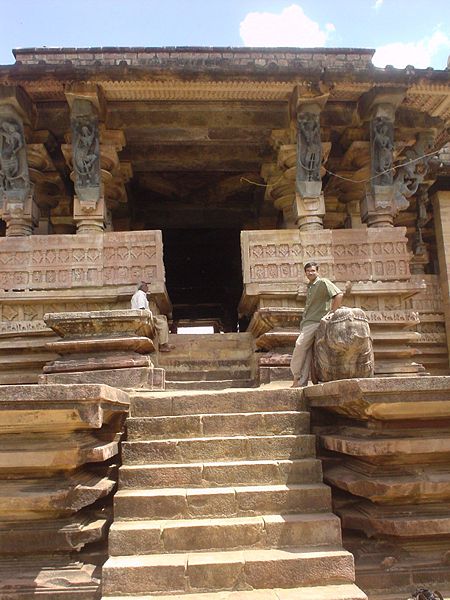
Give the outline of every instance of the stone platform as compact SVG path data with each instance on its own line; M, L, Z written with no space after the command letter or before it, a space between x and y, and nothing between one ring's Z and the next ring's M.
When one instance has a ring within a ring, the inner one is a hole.
M340 516L344 530L344 544L355 553L357 582L370 596L396 591L406 594L415 586L450 589L450 571L448 565L450 542L450 377L425 377L415 378L381 378L344 380L304 388L305 397L311 408L325 466L324 479L333 487L335 512Z
M110 500L115 487L120 436L129 404L128 394L104 385L38 385L0 386L0 562L0 597L5 600L26 599L37 596L50 599L68 598L93 599L98 597L102 563L105 559L107 533L111 517Z
M154 366L150 353L155 353L157 346L155 341L156 333L151 310L113 310L70 313L54 313L44 315L44 320L49 327L63 339L47 343L47 349L60 355L57 359L45 365L43 370L44 374L39 379L40 383L68 384L89 383L102 383L121 388L142 388L160 390L165 388L164 369Z

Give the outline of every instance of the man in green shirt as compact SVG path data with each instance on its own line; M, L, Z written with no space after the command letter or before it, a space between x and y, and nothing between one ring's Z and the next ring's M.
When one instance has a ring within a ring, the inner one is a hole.
M291 387L302 387L308 385L315 334L322 318L327 314L331 314L342 305L343 293L330 280L320 277L318 271L320 266L315 262L309 262L304 265L305 274L309 282L307 291L306 302L300 327L300 334L297 338L290 365L294 380Z

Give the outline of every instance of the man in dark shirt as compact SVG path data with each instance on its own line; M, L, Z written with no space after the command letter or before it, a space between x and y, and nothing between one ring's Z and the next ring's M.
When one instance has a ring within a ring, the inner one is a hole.
M292 387L302 387L308 385L315 334L322 318L327 314L332 313L342 305L343 292L329 280L320 277L318 271L320 266L315 262L309 262L304 265L305 274L309 282L307 292L306 302L300 327L300 334L297 339L291 361L290 367L294 378Z

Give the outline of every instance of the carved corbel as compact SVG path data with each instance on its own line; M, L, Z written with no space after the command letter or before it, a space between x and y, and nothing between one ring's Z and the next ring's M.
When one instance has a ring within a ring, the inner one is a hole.
M401 165L397 168L394 182L395 197L394 195L396 205L399 211L407 209L409 206L410 198L415 195L421 185L424 181L428 171L431 158L430 152L434 144L437 132L433 129L418 133L414 145L406 149L401 156Z
M31 235L38 221L39 212L35 202L33 185L30 180L27 156L27 144L25 134L25 128L30 131L35 119L35 111L30 99L21 87L10 86L0 86L0 216L6 223L6 236L20 236Z
M307 93L296 88L293 101L291 105L294 109L297 126L297 145L295 195L293 210L298 228L302 230L323 229L323 218L325 214L325 204L322 189L322 179L321 174L323 155L321 137L320 114L328 100L328 94L313 95L315 93Z

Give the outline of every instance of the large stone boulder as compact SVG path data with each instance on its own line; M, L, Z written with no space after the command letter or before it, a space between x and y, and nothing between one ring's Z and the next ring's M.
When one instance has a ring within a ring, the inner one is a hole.
M325 316L322 320L317 331L314 350L313 369L313 380L324 382L343 379L372 377L374 373L374 357L368 320L363 310L358 308L341 307L330 316Z

